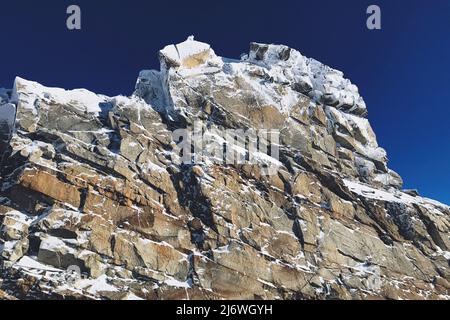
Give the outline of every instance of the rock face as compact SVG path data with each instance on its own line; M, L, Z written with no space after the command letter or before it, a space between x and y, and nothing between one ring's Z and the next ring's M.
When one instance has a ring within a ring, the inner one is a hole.
M3 141L0 188L0 298L38 299L62 298L81 299L450 299L450 207L421 197L415 192L403 192L401 177L388 168L386 153L378 144L367 118L367 108L356 87L339 72L284 46L252 43L248 54L237 60L221 58L206 44L197 42L192 37L180 44L168 46L160 52L161 71L141 71L133 97L106 97L83 90L64 91L17 78L12 92L2 91L1 108L17 109L14 134ZM217 163L207 156L191 164L181 162L172 133L176 129L189 129L200 123L211 130L240 129L266 129L279 131L279 160L272 155L265 157L278 165L276 171L265 175L262 165L242 163L230 164Z

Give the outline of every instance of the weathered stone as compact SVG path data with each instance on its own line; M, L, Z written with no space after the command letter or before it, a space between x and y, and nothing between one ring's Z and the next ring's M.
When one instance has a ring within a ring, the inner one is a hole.
M17 211L9 211L4 215L3 220L0 231L0 236L7 241L20 240L24 238L28 235L28 229L30 225L29 218L25 215Z
M415 192L401 192L402 177L388 168L386 152L378 146L374 133L366 117L366 106L356 87L339 72L284 46L253 43L248 54L239 61L219 58L208 45L189 38L185 43L168 46L160 52L161 71L141 71L133 97L105 97L84 90L62 91L17 78L13 92L0 90L0 105L17 106L16 131L1 141L0 192L0 271L2 277L0 298L82 299L444 299L449 297L450 268L448 263L450 214L448 206L421 197ZM191 163L181 163L171 131L199 127L217 132L216 143L224 149L219 134L228 129L236 129L235 138L244 138L247 129L279 130L279 159L271 159L276 153L257 155L277 165L270 175L261 163L224 163L219 155L205 154Z
M46 172L37 170L28 170L23 173L20 179L20 183L22 186L38 192L55 199L59 201L67 203L76 208L80 207L80 194L78 190L73 186L65 183L61 181L56 177Z
M300 195L305 197L316 203L321 203L322 197L321 187L319 182L311 177L306 173L300 172L294 180L292 188L293 195Z
M11 262L15 262L17 261L25 255L28 250L29 246L29 244L28 239L24 238L26 239L8 241L3 243L0 240L0 256L1 258Z
M42 241L39 248L38 259L40 262L59 268L67 268L71 266L77 266L81 268L85 268L83 262L76 257L76 251L65 244L61 239L54 237L49 236L41 240Z

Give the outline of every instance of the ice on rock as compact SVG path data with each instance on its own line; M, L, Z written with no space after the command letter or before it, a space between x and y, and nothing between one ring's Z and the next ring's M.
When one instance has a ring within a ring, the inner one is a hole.
M144 70L140 72L136 85L134 95L138 97L142 98L153 106L157 112L163 112L172 104L170 98L167 86L163 84L165 84L167 80L167 76L163 71L149 70Z
M4 88L0 88L0 105L4 104L8 102L10 98L11 90L6 89Z

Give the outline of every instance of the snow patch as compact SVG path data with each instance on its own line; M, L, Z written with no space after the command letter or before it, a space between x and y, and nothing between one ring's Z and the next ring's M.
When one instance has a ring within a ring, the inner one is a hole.
M76 287L85 290L90 294L95 295L100 292L119 292L118 288L108 283L108 277L105 275L103 275L96 279L84 279L79 281L76 285Z
M414 197L407 194L391 188L391 191L382 190L373 188L361 183L344 179L343 181L345 185L348 189L354 193L369 199L379 200L388 202L392 202L408 204L416 204L421 205L434 212L438 214L443 214L439 210L437 213L435 207L439 207L440 209L449 210L450 207L444 204L440 203L436 201L430 201L429 199L420 197Z
M14 265L17 267L27 269L32 269L40 271L58 272L62 272L64 271L50 266L45 265L35 260L28 256L24 256Z

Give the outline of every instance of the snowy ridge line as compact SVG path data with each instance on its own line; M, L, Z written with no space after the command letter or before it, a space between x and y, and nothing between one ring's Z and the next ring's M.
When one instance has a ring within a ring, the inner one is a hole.
M22 107L35 109L33 110L37 115L36 104L38 98L50 103L55 102L62 104L70 105L88 113L98 114L102 111L100 107L101 103L109 102L110 98L104 95L99 95L85 89L79 89L67 90L55 87L46 87L36 82L23 79L24 78L16 77L12 93L11 102ZM24 93L19 94L19 90Z
M175 73L185 78L201 79L206 76L216 76L214 81L227 81L228 76L237 74L248 78L248 73L256 71L264 77L266 84L261 85L252 81L246 81L257 92L269 101L273 100L275 106L280 105L281 111L289 111L297 95L301 94L307 96L317 103L327 106L332 106L349 113L364 117L367 113L367 107L359 92L358 87L345 78L343 73L324 64L314 59L304 57L300 52L283 45L251 43L249 53L242 55L240 60L230 59L217 56L209 44L194 40L192 35L187 40L179 44L166 46L160 53L160 71L152 70L145 70L141 71L134 94L142 98L152 96L147 102L151 101L160 110L173 114L170 88L167 88L167 79ZM271 83L284 85L288 90L288 94L280 97L278 93L274 93ZM162 101L168 103L165 107L160 105Z

